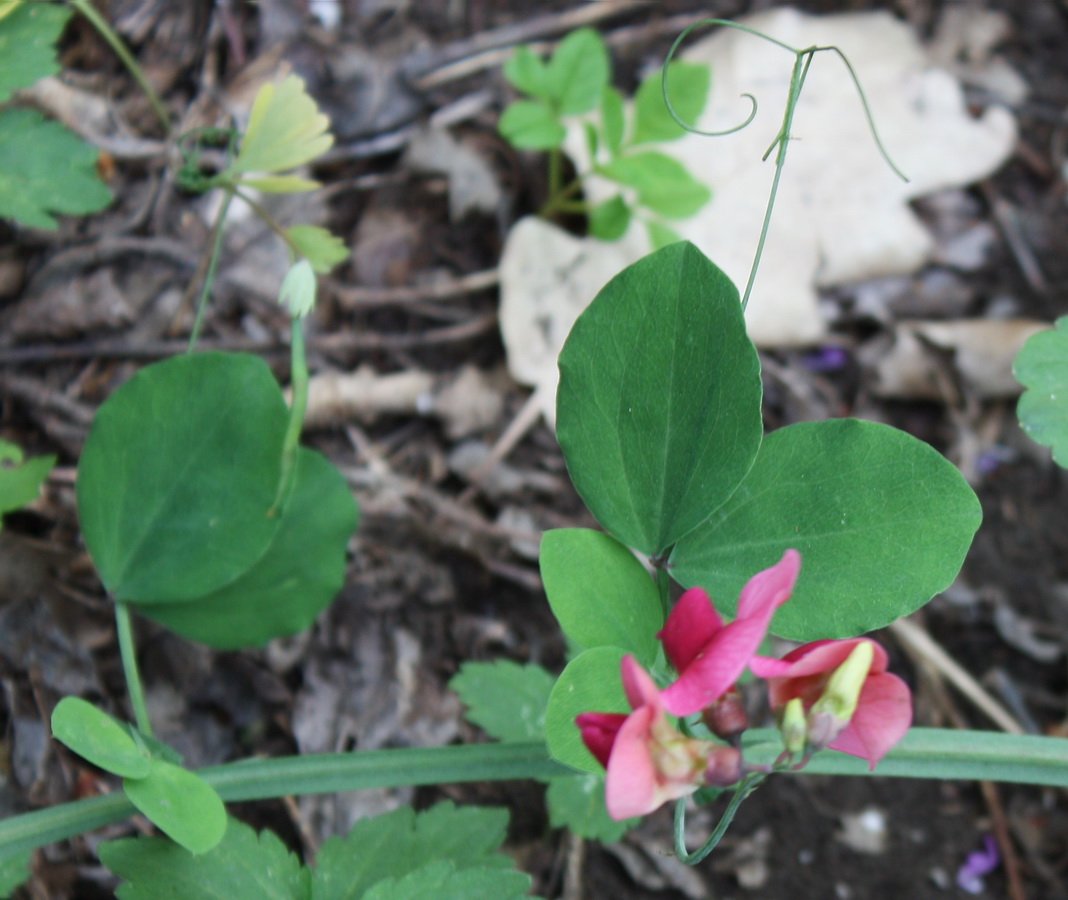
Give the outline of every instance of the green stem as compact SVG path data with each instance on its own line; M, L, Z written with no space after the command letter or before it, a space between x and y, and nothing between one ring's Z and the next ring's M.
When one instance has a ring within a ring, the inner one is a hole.
M671 606L670 601L670 578L665 564L661 563L656 568L656 581L662 607L663 614L665 622L669 614ZM665 554L663 558L666 559L669 554Z
M170 136L172 129L169 115L164 105L129 49L104 17L94 8L89 0L70 0L72 6L87 19L110 46L123 63L146 96L156 115L161 123L166 134Z
M228 803L293 795L328 793L376 788L498 780L541 779L576 773L549 759L545 745L541 742L492 744L380 750L348 754L328 754L270 759L251 759L199 770L198 774ZM129 818L135 811L123 793L114 793L14 816L0 821L0 861L13 854L68 838Z
M263 205L251 197L235 184L230 187L234 194L250 207L272 231L282 239L296 258L301 256L300 250L290 237L287 232L271 215Z
M578 773L551 760L542 741L390 750L246 760L200 770L198 774L228 802L398 786L552 777ZM802 773L784 773L791 777L804 774L984 780L1068 787L1068 742L1064 738L939 729L912 729L872 773L864 760L831 751L819 752ZM90 831L131 816L133 809L123 795L111 794L23 814L0 821L0 858ZM758 729L748 732L744 741L747 762L751 765L772 765L782 749L776 729Z
M132 631L131 615L127 602L115 601L115 608L117 633L121 659L129 696L137 727L140 732L150 738L154 735L148 713L136 658L136 649Z
M742 803L754 792L767 777L763 772L746 776L734 791L728 805L711 835L701 847L691 853L686 850L685 833L685 816L686 798L680 799L676 805L674 823L674 833L676 854L681 861L688 865L695 865L705 859L716 847L726 833Z
M221 254L224 232L224 225L227 214L234 195L231 190L227 190L213 227L213 241L211 255L198 302L194 324L190 336L188 346L188 353L193 351L202 330L207 306L207 301L212 288Z
M309 376L306 360L305 341L302 317L294 316L291 321L291 375L292 399L289 418L283 444L281 471L277 494L269 515L275 515L281 507L289 493L293 481L297 448L307 405Z

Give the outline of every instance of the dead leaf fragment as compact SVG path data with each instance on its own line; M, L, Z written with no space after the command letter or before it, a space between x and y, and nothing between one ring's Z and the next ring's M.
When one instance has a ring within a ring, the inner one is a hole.
M1015 120L1005 108L989 108L977 119L968 112L956 77L932 65L909 27L883 11L814 17L784 7L740 22L796 47L837 45L853 63L889 155L911 180L904 184L880 156L855 89L840 61L825 53L813 62L796 112L789 154L761 266L746 315L750 335L759 346L801 346L818 341L825 332L815 287L911 272L927 261L935 248L932 237L908 204L924 194L970 183L993 172L1009 157L1015 142ZM754 123L736 134L716 139L692 135L656 148L676 158L713 189L713 199L693 217L670 225L701 249L740 286L748 279L775 167L761 157L778 134L793 61L783 49L735 29L723 28L685 52L686 60L711 64L715 72L709 102L697 125L707 131L735 127L748 111L741 93L754 94L760 107ZM556 357L572 321L610 277L649 251L643 224L636 222L615 244L577 238L524 219L508 236L501 267L502 330L512 373L520 382L546 390L545 413L551 418L556 381ZM588 152L581 122L572 125L566 147L583 170ZM619 190L614 183L592 176L585 183L590 202L605 201Z
M873 393L882 398L946 400L939 350L951 355L953 368L966 386L982 399L1001 399L1016 397L1023 390L1013 375L1012 364L1026 340L1034 334L1050 327L1047 323L1030 320L960 320L941 322L903 321L895 324L889 345L873 343L864 352L865 361L874 369Z

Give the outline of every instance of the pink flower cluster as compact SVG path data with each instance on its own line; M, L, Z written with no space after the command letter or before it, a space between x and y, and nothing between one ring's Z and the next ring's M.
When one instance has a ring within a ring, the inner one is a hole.
M805 762L814 751L827 747L867 759L872 768L906 732L912 720L911 696L905 683L886 671L887 657L882 647L867 638L819 641L798 648L780 659L755 656L777 609L789 599L800 570L800 553L788 549L778 564L755 575L742 590L735 620L725 624L705 591L695 587L682 594L658 636L679 677L663 691L632 656L624 657L621 667L623 686L632 710L630 714L588 712L575 719L586 747L606 768L606 806L616 821L647 814L665 802L688 795L703 786L727 786L738 782L746 772L738 740L748 724L735 683L748 665L755 676L768 679L771 705L779 720L789 756L803 752ZM699 712L711 731L727 743L701 740L683 734L669 721L668 714L682 718Z

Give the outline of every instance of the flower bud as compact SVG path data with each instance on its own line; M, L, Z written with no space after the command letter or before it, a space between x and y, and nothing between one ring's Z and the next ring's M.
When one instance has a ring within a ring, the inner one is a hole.
M808 740L808 725L802 699L794 698L787 702L782 712L780 724L780 730L786 751L792 756L796 756L804 751Z
M730 690L703 711L702 716L704 722L711 732L721 739L733 744L749 726L749 721L741 695L735 685Z
M704 775L704 784L713 787L725 787L735 784L742 779L743 771L743 761L741 751L735 746L717 746L708 753L707 764Z

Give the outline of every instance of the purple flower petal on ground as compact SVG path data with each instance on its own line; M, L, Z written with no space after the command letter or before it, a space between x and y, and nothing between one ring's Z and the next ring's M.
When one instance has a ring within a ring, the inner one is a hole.
M958 871L956 881L958 887L970 894L980 894L985 888L983 877L997 868L1001 862L1001 855L995 838L989 834L983 837L984 848L969 854L965 862Z

